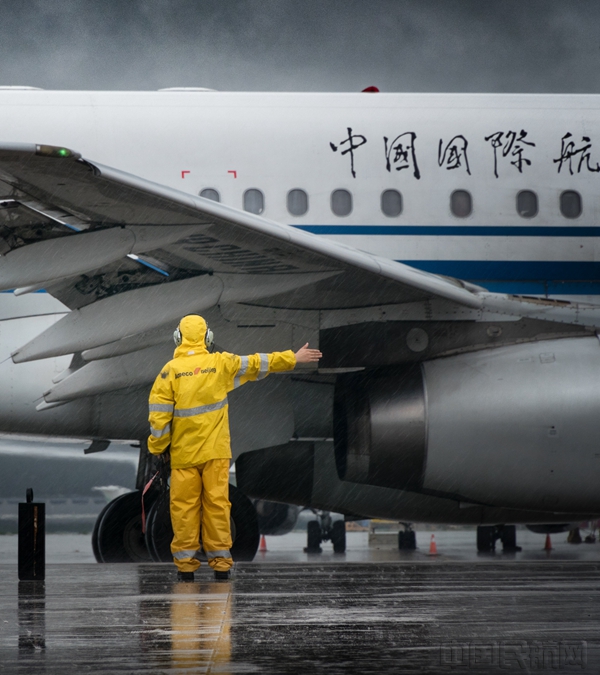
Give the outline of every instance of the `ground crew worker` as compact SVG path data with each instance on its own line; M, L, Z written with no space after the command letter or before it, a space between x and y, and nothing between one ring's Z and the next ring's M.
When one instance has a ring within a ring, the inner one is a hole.
M149 417L151 432L148 442L148 450L154 454L171 453L170 507L174 536L171 546L180 581L194 581L194 571L201 565L198 556L200 549L199 534L201 525L203 547L216 579L228 579L231 562L230 503L228 497L229 469L231 456L227 393L246 382L262 379L270 373L293 370L297 363L317 362L322 356L320 351L308 348L308 343L295 353L289 351L240 356L224 352L212 354L213 336L203 317L189 314L181 320L174 334L176 347L173 360L167 363L156 378L149 397Z

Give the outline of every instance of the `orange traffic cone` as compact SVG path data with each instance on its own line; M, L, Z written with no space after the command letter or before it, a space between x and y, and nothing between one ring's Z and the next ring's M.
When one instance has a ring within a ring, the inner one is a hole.
M549 551L553 550L552 549L551 539L549 534L547 534L545 542L544 550Z
M264 553L268 552L267 551L267 547L266 542L265 535L262 535L260 541L259 552Z
M437 546L435 541L434 534L432 534L431 537L429 551L429 555L437 555Z

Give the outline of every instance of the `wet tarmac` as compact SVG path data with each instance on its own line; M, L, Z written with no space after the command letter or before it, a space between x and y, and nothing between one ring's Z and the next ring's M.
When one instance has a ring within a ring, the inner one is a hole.
M553 553L539 552L544 539L539 537L520 554L462 558L449 551L433 558L426 552L366 551L358 545L364 538L348 536L349 550L345 556L326 551L318 557L287 549L277 538L268 538L269 551L252 563L238 564L231 582L214 582L208 569L202 568L194 584L178 583L172 565L100 565L89 563L48 563L45 584L17 581L16 565L8 561L0 563L0 673L149 673L238 673L293 674L489 672L600 672L600 545L568 546L561 535ZM435 533L441 551L445 533ZM0 552L9 541L0 541Z
M397 534L391 532L382 545L370 546L368 532L347 532L347 552L342 556L334 554L331 543L322 543L322 554L318 556L308 556L302 551L306 544L306 532L295 531L284 536L267 536L268 553L258 553L255 561L264 564L333 562L337 564L347 563L388 562L403 561L410 555L412 560L423 562L442 561L461 561L475 563L487 563L492 559L510 561L563 560L600 562L600 543L573 545L567 543L567 533L551 535L553 550L549 553L544 550L544 536L520 529L516 538L523 551L515 554L504 554L499 543L496 552L491 555L476 553L476 528L460 530L417 531L417 550L408 555L397 550ZM95 563L91 546L91 534L63 534L50 534L46 538L46 560L50 564ZM17 564L17 535L0 535L0 564ZM438 552L437 559L428 556L431 534L434 534Z

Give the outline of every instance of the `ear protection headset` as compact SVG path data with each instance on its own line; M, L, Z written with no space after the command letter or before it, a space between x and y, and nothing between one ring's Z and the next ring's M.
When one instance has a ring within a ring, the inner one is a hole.
M209 352L212 352L214 348L214 335L212 330L208 326L205 334L204 341L206 347ZM180 326L178 325L173 334L173 339L176 346L180 346L182 342L182 335L180 330ZM193 316L191 315L185 315L188 316Z

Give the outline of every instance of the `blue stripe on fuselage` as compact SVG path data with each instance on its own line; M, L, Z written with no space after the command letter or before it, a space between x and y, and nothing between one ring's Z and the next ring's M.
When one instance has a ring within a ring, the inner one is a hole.
M294 225L296 228L316 234L339 235L364 235L383 236L387 235L422 236L440 236L527 237L600 237L600 227L592 226L587 227L577 226L471 226L460 225L452 226L382 225L345 225Z
M398 260L403 263L424 271L457 278L483 286L492 292L534 295L600 295L600 262L576 261L477 261L455 260ZM600 227L562 226L479 226L346 225L295 225L299 229L321 235L426 236L537 237L600 237Z
M427 272L456 278L471 282L484 287L491 292L532 295L600 295L600 262L546 261L469 261L459 260L455 261L431 260L399 260L399 262Z
M600 281L600 262L574 261L482 261L460 260L398 260L398 262L432 273L468 280L508 281L567 282Z

